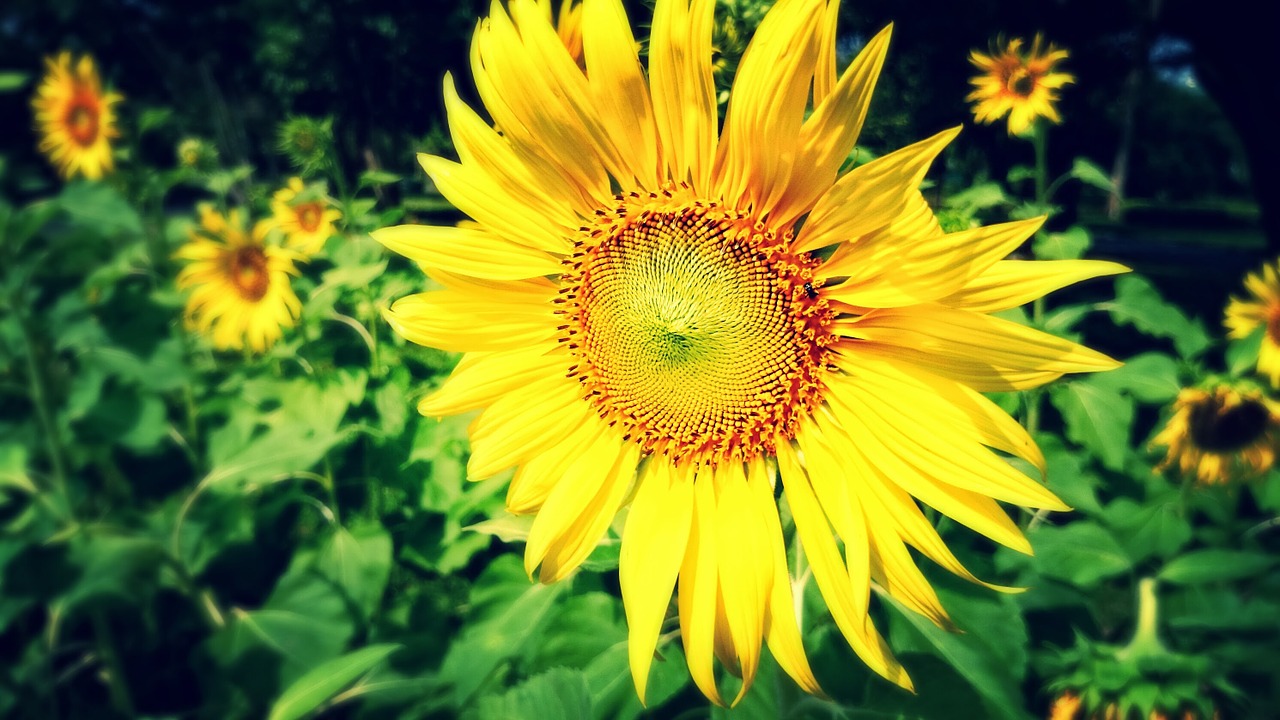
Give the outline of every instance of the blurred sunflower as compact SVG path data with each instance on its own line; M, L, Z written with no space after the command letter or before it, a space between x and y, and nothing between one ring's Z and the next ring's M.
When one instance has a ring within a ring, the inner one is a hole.
M1232 480L1258 476L1274 466L1280 441L1280 405L1267 398L1258 388L1243 384L1218 384L1205 388L1183 388L1175 402L1172 416L1166 425L1152 440L1152 445L1167 446L1166 456L1156 470L1172 467L1206 485L1226 483Z
M1082 279L1125 271L1114 263L1001 261L1040 226L1040 219L943 234L917 187L953 130L839 174L859 133L890 36L887 28L837 77L834 10L821 0L784 0L764 19L741 62L723 128L719 128L712 74L712 1L658 0L644 72L620 0L587 0L582 13L586 73L580 72L543 12L529 0L515 0L479 24L471 47L475 86L500 135L444 82L449 124L461 161L419 156L443 195L478 223L467 227L399 226L375 232L380 242L418 262L444 288L400 299L385 314L392 327L412 342L465 354L446 384L418 405L430 417L483 409L471 427L470 478L481 479L515 467L506 502L512 513L535 513L524 564L545 583L567 577L591 553L621 507L629 501L619 568L633 677L641 699L673 587L690 675L708 698L722 704L714 659L750 688L766 641L778 664L807 691L820 692L802 647L774 486L780 482L813 575L843 635L870 668L906 688L911 682L867 616L871 583L943 627L951 623L907 546L974 582L921 512L917 499L1004 545L1027 553L1029 544L996 501L1065 510L1058 498L990 449L1018 455L1043 472L1044 458L1022 427L979 393L1039 386L1065 373L1111 369L1118 363L1082 346L990 315Z
M266 244L268 224L259 222L249 234L238 210L232 210L225 216L208 206L202 206L199 227L191 231L189 242L174 255L188 263L176 279L178 289L191 290L186 307L187 324L198 332L208 335L217 349L241 349L246 345L255 352L265 351L281 337L282 328L293 327L302 307L290 284L290 276L297 273L294 262L298 257L294 252Z
M78 174L94 181L113 169L110 140L119 136L114 107L124 98L116 92L104 91L93 59L86 54L74 62L70 52L63 52L45 60L47 69L32 101L38 130L41 136L38 148L48 156L63 177L69 179Z
M989 124L1008 114L1008 129L1011 134L1022 134L1041 116L1055 123L1061 122L1054 105L1058 99L1056 91L1075 80L1070 74L1054 71L1055 65L1069 56L1068 52L1049 44L1047 48L1042 47L1042 38L1037 34L1029 50L1024 50L1022 38L1014 38L1006 44L998 42L993 46L990 55L972 51L969 60L982 72L970 80L975 87L966 100L978 102L974 108L976 121Z
M1240 340L1248 337L1260 326L1264 328L1257 363L1258 372L1268 377L1273 387L1280 387L1280 271L1280 260L1263 266L1259 273L1249 273L1243 282L1250 296L1245 299L1232 297L1225 312L1224 324L1231 339Z
M331 207L327 196L320 185L306 186L299 177L289 178L286 186L274 193L271 205L273 215L271 223L285 235L286 245L308 256L318 253L335 230L334 223L342 217L341 212Z

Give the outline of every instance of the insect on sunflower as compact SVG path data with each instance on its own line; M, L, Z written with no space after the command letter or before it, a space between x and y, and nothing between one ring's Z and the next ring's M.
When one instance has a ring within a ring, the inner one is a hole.
M119 93L104 91L93 59L86 54L74 62L69 51L46 59L46 72L32 101L40 137L39 150L46 154L66 180L79 175L92 180L98 179L113 169L110 140L119 136L116 124L115 107L123 98Z
M619 567L633 677L642 700L660 630L674 591L685 653L694 682L711 701L723 703L714 661L741 678L739 700L754 681L763 644L805 691L820 692L801 643L778 503L785 501L820 590L848 643L873 670L907 688L911 683L867 616L872 582L908 607L946 626L948 617L907 547L972 580L918 508L917 499L1002 544L1027 552L1029 544L996 501L1064 510L1058 498L989 449L1012 453L1044 471L1044 460L1027 433L979 392L1034 387L1066 373L1110 369L1117 363L1093 350L990 315L1081 279L1124 271L1113 263L1002 261L1041 225L1040 219L943 234L918 188L931 162L956 133L948 131L840 174L858 136L890 36L886 28L841 75L835 67L835 7L820 0L783 0L765 17L741 61L722 128L712 76L713 1L658 0L652 22L647 72L638 59L629 20L618 0L586 0L582 20L586 72L579 70L540 8L528 0L512 0L508 11L496 3L473 37L471 67L488 120L464 103L447 77L444 103L461 162L421 155L422 164L446 198L476 222L462 227L398 226L374 233L383 244L417 261L443 288L398 300L385 314L391 326L412 342L465 354L445 384L418 406L428 417L482 410L470 428L469 477L480 480L515 467L506 500L510 512L535 515L525 552L525 568L547 583L569 576L592 551L621 507L629 503Z

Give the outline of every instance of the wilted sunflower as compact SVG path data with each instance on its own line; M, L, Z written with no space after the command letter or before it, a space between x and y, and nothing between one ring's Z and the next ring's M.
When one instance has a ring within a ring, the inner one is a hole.
M86 54L74 63L70 52L62 52L58 56L45 59L47 70L32 101L40 136L39 149L48 156L63 177L69 179L78 174L94 181L113 169L110 140L119 136L113 107L123 99L118 93L104 91L92 58Z
M399 226L376 232L378 241L420 263L444 288L401 299L385 314L394 329L417 344L466 353L445 385L418 406L429 417L484 409L471 426L470 478L482 479L515 467L506 505L514 513L536 513L524 556L526 568L548 583L570 575L597 545L620 507L629 502L618 573L628 621L631 670L641 699L674 585L688 668L701 691L720 704L713 659L751 686L765 641L781 667L807 691L819 691L803 651L774 489L780 483L814 577L843 635L872 669L906 688L911 683L866 614L872 580L903 604L944 626L951 622L907 547L972 580L916 505L920 500L1002 544L1026 552L1029 544L996 501L1064 510L1055 496L988 448L1010 453L1043 470L1044 460L1026 432L979 392L1034 387L1071 372L1111 369L1116 362L1084 347L990 315L1081 279L1124 271L1113 263L1000 261L1039 227L1039 219L943 235L917 188L932 160L956 134L950 130L839 175L856 140L889 42L886 28L838 78L834 47L836 11L821 0L784 0L764 19L740 65L723 128L718 127L711 52L712 1L658 0L645 74L620 0L586 0L582 21L586 74L577 68L542 11L529 0L515 0L480 23L471 48L475 86L499 135L444 82L448 120L461 161L419 156L442 193L480 227Z
M205 205L201 210L200 226L192 230L189 241L174 256L189 263L179 274L176 281L179 289L191 289L185 310L188 325L209 336L217 349L242 349L245 345L257 352L265 351L281 337L282 328L293 326L302 306L290 285L290 275L296 273L294 252L266 244L268 224L259 222L249 234L238 210L231 210L226 216Z
M335 230L334 223L342 217L341 212L330 206L328 198L320 186L306 186L300 178L289 178L286 186L274 193L271 205L273 214L272 222L285 236L287 246L309 256L318 253Z
M1206 388L1184 388L1173 405L1173 414L1167 424L1152 440L1152 445L1167 446L1166 456L1157 469L1176 467L1185 475L1194 476L1201 484L1219 484L1263 474L1274 465L1280 441L1280 407L1255 387L1221 384Z
M1075 79L1067 73L1054 71L1054 65L1068 57L1068 52L1049 44L1047 48L1042 48L1042 38L1037 34L1029 51L1024 51L1022 38L1014 38L1001 48L1002 42L994 45L989 55L973 51L970 56L970 62L983 72L969 81L976 87L966 99L978 102L973 109L978 122L989 124L1008 114L1008 126L1010 134L1023 134L1037 118L1044 117L1056 123L1061 121L1054 105L1058 101L1057 90Z
M1228 329L1230 338L1238 340L1248 337L1260 326L1264 327L1257 364L1258 372L1268 377L1273 387L1280 387L1280 272L1280 262L1264 265L1260 272L1247 274L1244 284L1250 296L1246 299L1232 297L1225 312L1224 326Z

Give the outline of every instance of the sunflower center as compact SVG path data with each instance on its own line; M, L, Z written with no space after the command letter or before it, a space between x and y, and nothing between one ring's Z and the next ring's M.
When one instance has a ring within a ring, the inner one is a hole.
M264 297L269 287L269 274L267 258L262 248L254 246L245 246L233 250L227 260L227 277L244 299L251 302L257 302Z
M1189 433L1196 446L1210 452L1230 453L1249 447L1265 435L1270 421L1270 412L1262 402L1246 398L1228 407L1220 396L1211 395L1190 408L1189 419Z
M84 99L76 99L67 109L65 120L66 131L74 142L83 147L91 146L97 139L99 130L99 114L95 105Z
M1018 67L1011 71L1006 82L1007 89L1012 93L1024 98L1030 96L1035 86L1035 79L1025 67Z
M321 208L318 203L306 203L296 207L295 209L299 225L301 229L307 232L314 232L319 228L323 213Z
M790 234L780 237L746 215L697 201L679 202L665 194L644 199L635 194L612 211L603 211L595 228L584 228L562 279L562 337L578 361L572 371L604 420L621 423L646 450L683 458L752 457L772 452L777 435L790 438L800 417L820 399L833 314L813 286L814 258L789 253Z

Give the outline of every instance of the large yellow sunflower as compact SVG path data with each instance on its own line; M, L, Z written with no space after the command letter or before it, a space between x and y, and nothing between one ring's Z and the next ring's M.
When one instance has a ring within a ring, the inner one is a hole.
M1268 377L1273 387L1280 387L1280 271L1280 261L1265 265L1259 273L1251 273L1246 276L1245 285L1250 297L1244 299L1233 297L1226 308L1224 322L1230 338L1238 340L1248 337L1260 326L1264 327L1257 364L1258 372Z
M586 74L578 69L546 17L530 0L512 0L509 15L498 3L474 34L471 66L490 122L463 103L447 77L444 102L460 162L424 155L419 159L444 196L478 223L471 227L399 226L375 232L376 239L419 263L444 288L400 299L385 316L411 342L466 354L442 388L418 405L430 417L482 409L471 427L470 478L482 479L515 467L506 502L514 513L536 513L526 548L525 567L548 583L571 574L593 549L620 508L629 503L618 572L629 625L630 667L641 699L673 588L689 669L701 692L721 704L714 659L749 688L766 642L780 666L808 692L819 691L802 647L775 490L779 483L818 586L844 636L871 668L902 686L911 683L867 616L871 584L943 626L950 621L907 546L971 580L921 511L917 499L1010 548L1028 552L1028 543L996 501L1064 510L1055 496L991 449L1021 457L1043 471L1043 458L1025 431L980 392L1034 387L1068 372L1107 370L1117 363L1095 351L990 315L1076 281L1125 270L1113 263L1001 261L1040 226L1040 219L944 234L917 188L931 162L956 133L950 130L839 175L858 135L888 44L886 28L839 77L835 68L835 6L820 0L783 0L766 16L740 64L723 127L718 127L711 49L713 1L657 0L644 72L620 0L587 0L582 13Z
M1056 123L1061 120L1054 106L1058 99L1057 90L1075 80L1070 74L1054 71L1055 65L1069 56L1068 52L1050 44L1044 49L1041 36L1036 35L1030 49L1024 51L1022 38L1011 39L1003 48L994 46L990 55L972 51L969 59L982 73L970 79L975 88L966 99L978 102L973 109L978 122L989 124L1008 114L1008 129L1011 134L1023 134L1037 118L1044 117Z
M272 222L285 236L286 245L308 256L318 253L335 230L334 223L342 217L341 212L331 207L327 195L317 186L307 187L299 177L288 179L287 185L274 193L271 205L273 215Z
M1176 467L1184 474L1207 486L1260 475L1274 466L1280 443L1280 406L1266 397L1259 388L1240 385L1217 384L1207 388L1186 388L1181 391L1173 407L1173 414L1167 424L1152 440L1152 444L1167 447L1166 456L1158 468Z
M70 52L62 52L55 58L46 58L47 71L32 101L40 138L39 149L47 155L65 179L80 175L90 179L99 179L113 168L110 140L118 136L114 106L124 98L115 92L104 92L92 58L85 54L74 64Z
M233 209L226 216L205 205L201 210L200 226L192 230L189 242L176 252L176 257L188 263L176 278L178 289L191 289L186 306L187 324L203 334L207 334L217 349L241 349L247 344L252 351L264 352L282 336L282 328L293 327L302 307L291 287L290 276L297 273L294 263L298 257L294 252L266 244L268 223L257 223L251 234L247 232L239 211Z

